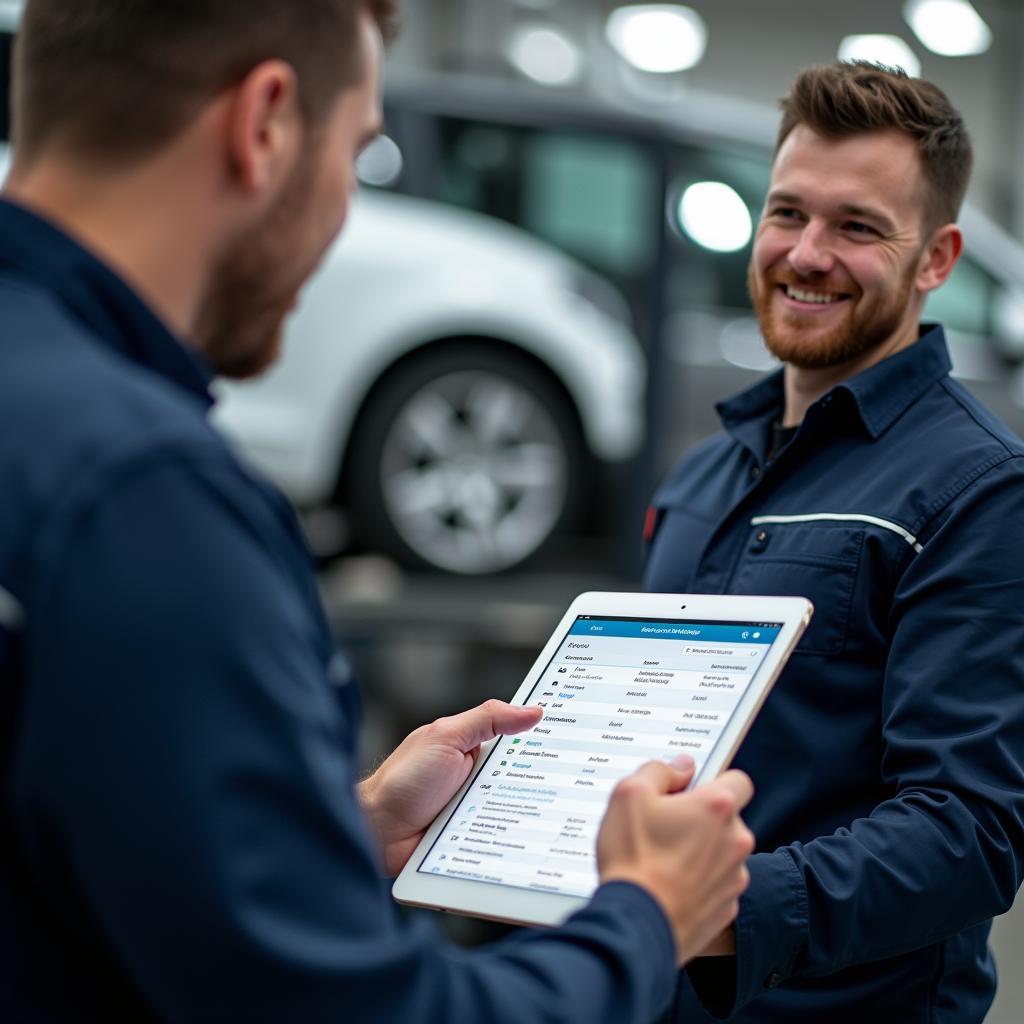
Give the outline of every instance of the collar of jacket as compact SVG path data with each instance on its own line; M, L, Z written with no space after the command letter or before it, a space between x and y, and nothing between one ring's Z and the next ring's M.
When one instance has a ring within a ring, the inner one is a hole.
M116 273L51 222L8 200L0 198L0 274L22 276L35 287L43 286L101 343L170 380L201 399L208 407L214 403L209 389L214 374L202 355L186 347Z
M926 324L921 326L917 342L872 366L850 379L836 385L809 408L808 416L821 414L839 392L852 399L842 404L851 409L872 439L877 439L933 384L948 375L952 366L943 329L940 325ZM736 395L717 403L716 407L724 428L749 447L755 449L754 439L762 436L768 424L779 415L784 403L783 369L781 369Z

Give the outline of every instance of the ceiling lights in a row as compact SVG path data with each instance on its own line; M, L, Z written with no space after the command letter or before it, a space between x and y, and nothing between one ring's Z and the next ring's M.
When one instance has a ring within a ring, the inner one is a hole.
M605 34L610 45L629 65L643 71L658 74L678 72L695 66L703 57L707 42L707 28L702 18L691 8L675 4L642 4L621 7L613 11L607 20ZM527 77L546 85L569 85L578 81L583 71L584 57L580 47L565 33L546 25L523 26L512 37L507 50L510 60ZM539 0L517 0L522 5L537 7Z
M903 9L905 18L920 42L935 54L952 57L976 55L985 52L991 46L992 34L987 24L967 0L907 0ZM868 60L902 68L914 78L921 73L920 60L904 40L894 35L866 34L846 36L841 43L838 55L841 60Z
M654 74L676 73L693 67L702 60L707 46L708 30L703 18L692 8L678 4L631 4L614 9L606 21L605 36L610 45L631 67ZM992 31L968 0L905 0L902 13L920 42L931 51L942 56L969 56L985 52L992 43ZM579 46L565 34L550 26L523 27L509 43L509 57L523 74L546 85L569 85L580 79L585 58ZM842 41L838 55L841 60L869 60L904 68L912 77L921 74L920 60L904 40L894 35L864 34L848 36ZM550 0L528 0L531 7L550 6Z

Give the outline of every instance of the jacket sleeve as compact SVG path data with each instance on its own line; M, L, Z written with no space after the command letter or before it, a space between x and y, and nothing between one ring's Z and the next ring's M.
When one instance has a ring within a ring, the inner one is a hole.
M947 507L902 576L891 610L891 636L879 722L883 738L881 781L891 795L866 816L829 835L753 856L750 863L752 880L737 922L736 989L732 1006L707 1005L723 1017L788 977L829 975L845 967L895 956L943 939L1009 910L1024 872L1024 556L1019 524L1024 523L1024 471L1016 457L991 468Z
M528 932L500 946L470 953L447 947L421 921L409 925L396 912L379 871L377 852L353 793L353 736L325 675L322 635L302 583L267 539L278 527L251 514L235 470L167 459L116 480L48 542L53 562L32 600L18 818L35 880L54 906L82 909L97 944L104 945L162 1020L185 1021L417 1022L487 1020L495 1024L637 1022L653 1019L670 1000L675 971L672 935L660 908L642 889L626 884L606 885L587 908L558 930Z

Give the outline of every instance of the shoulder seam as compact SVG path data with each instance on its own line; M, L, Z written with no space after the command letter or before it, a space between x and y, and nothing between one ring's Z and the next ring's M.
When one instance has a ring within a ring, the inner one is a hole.
M935 521L951 504L972 486L993 470L1012 462L1024 460L1024 452L1018 453L1005 449L1003 454L993 456L974 467L951 484L937 496L935 500L921 517L914 531L923 544L929 536L935 532Z
M947 376L939 382L945 392L982 431L999 444L1009 457L1024 455L1024 450L1015 452L1007 443L1005 439L996 434L988 425L981 421L975 413L956 391L952 386L955 382L953 378Z

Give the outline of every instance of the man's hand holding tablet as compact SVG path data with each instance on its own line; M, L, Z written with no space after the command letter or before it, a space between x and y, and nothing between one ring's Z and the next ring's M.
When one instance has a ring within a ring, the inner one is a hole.
M624 879L647 889L661 905L673 927L680 965L699 953L736 918L739 897L750 882L745 862L754 849L754 837L738 815L754 794L750 778L734 769L688 793L682 792L693 776L694 763L686 754L670 765L658 762L647 763L615 787L598 837L597 856L601 883Z
M734 770L688 794L683 791L693 778L694 762L685 754L671 764L649 762L615 786L598 838L597 857L601 882L627 881L645 888L662 907L675 935L680 964L691 958L736 917L740 895L749 881L744 861L752 851L755 840L738 815L753 793L749 778ZM538 724L542 708L514 706L491 699L468 712L440 719L413 732L359 788L359 798L381 843L388 875L400 872L429 825L469 777L482 744L499 735L514 735Z
M586 905L600 884L618 879L637 883L652 895L669 916L682 960L698 953L730 923L747 880L743 864L753 841L737 816L752 794L746 776L724 772L812 614L811 605L800 597L593 593L575 599L511 702L544 713L537 721L495 702L417 731L365 786L367 805L385 844L391 870L406 862L392 889L399 902L526 924L559 924Z
M383 848L386 874L390 877L397 876L422 838L427 828L467 779L476 762L482 744L502 734L516 734L535 726L542 718L542 708L511 705L493 698L467 712L439 719L412 732L358 789L358 797Z

